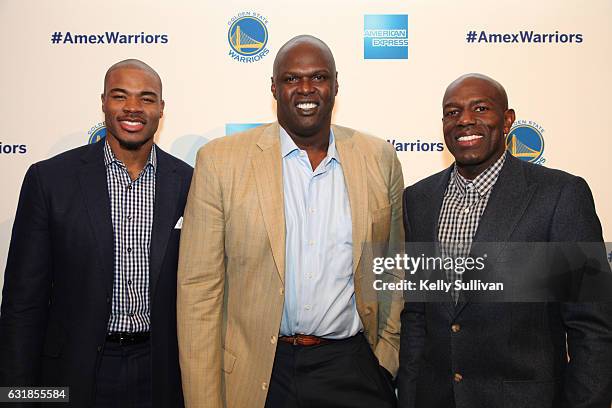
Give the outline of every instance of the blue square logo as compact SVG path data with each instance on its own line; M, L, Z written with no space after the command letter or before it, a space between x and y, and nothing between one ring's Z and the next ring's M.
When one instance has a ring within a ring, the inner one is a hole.
M364 59L408 59L408 15L364 15Z
M265 123L230 123L225 125L225 134L226 136L241 132L260 126L264 124Z

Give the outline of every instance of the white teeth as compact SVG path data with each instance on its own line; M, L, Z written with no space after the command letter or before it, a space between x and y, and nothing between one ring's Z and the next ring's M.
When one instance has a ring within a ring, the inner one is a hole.
M478 135L470 135L466 136L462 136L458 138L458 141L469 141L482 138L484 136Z
M134 126L139 125L142 123L140 122L126 121L122 121L122 122L127 124L131 126Z
M297 106L298 108L303 110L314 109L317 105L314 103L301 103L297 104Z

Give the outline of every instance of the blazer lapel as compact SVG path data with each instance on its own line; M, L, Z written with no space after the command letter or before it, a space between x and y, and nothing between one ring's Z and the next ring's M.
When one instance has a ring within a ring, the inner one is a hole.
M176 172L176 168L161 149L157 148L157 163L155 187L155 196L153 222L153 226L151 235L150 258L150 289L151 299L153 299L155 292L170 235L177 221L176 216L176 211L182 184L179 177Z
M285 226L282 172L282 160L280 146L280 130L277 122L264 129L257 144L258 150L253 154L252 163L257 189L258 197L262 212L265 226L271 246L273 256L280 279L284 283L285 259Z
M426 230L422 232L424 235L424 241L427 242L438 243L438 223L444 197L444 196L453 167L452 165L443 172L436 183L427 191L423 192L421 200L430 211L424 211L421 217L422 223L421 225L426 226Z
M438 238L438 223L444 197L453 168L453 164L443 172L438 180L429 191L424 192L421 199L426 206L432 210L423 212L422 219L422 225L427 229L422 232L423 240L428 246L431 242L431 248L436 250L433 256L441 256ZM455 308L449 293L449 300L442 303L451 317L455 314ZM439 279L446 281L446 276L443 270L435 270L430 277L434 280ZM431 301L439 301L439 296L431 295Z
M354 144L351 134L343 129L333 126L333 130L336 144L336 148L339 155L349 199L351 211L352 227L353 253L353 271L356 284L362 277L361 271L358 267L363 251L363 245L368 238L368 220L369 222L367 176L365 165L365 160L362 159L361 154Z
M114 247L109 194L103 155L104 139L94 145L83 155L82 160L84 164L78 174L79 183L83 192L84 201L92 228L101 256L101 262L104 282L107 296L111 296L114 273Z
M471 254L478 257L483 252L487 252L487 263L492 265L503 247L509 240L518 223L523 216L535 190L535 186L528 187L518 159L507 153L507 157L498 179L494 186L472 243ZM462 291L460 295L460 299L455 312L459 314L470 300L470 296ZM464 279L469 279L469 274L465 274Z

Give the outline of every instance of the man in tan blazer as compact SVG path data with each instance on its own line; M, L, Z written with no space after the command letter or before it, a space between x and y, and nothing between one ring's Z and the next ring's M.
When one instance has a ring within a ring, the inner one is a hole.
M275 57L271 91L277 101L278 122L210 142L200 150L184 216L178 275L178 330L180 362L186 407L218 408L337 407L394 407L396 403L392 379L398 368L400 301L381 300L383 294L375 292L371 264L373 256L384 256L390 245L403 243L401 196L403 187L402 169L392 146L385 141L330 123L338 83L333 55L325 43L311 36L299 36L286 43Z

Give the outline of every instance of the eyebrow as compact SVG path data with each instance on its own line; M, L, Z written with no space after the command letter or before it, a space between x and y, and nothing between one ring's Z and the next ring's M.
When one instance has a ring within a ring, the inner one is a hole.
M158 97L157 93L156 93L153 91L148 91L146 90L139 93L140 96L151 96ZM122 88L114 88L108 91L109 94L113 92L118 92L126 94L128 94L130 93L126 90Z
M480 98L475 100L469 101L469 105L471 106L479 104L484 103L494 104L496 102L489 98ZM450 101L443 105L443 109L445 109L449 107L458 107L461 105L460 104L451 100L452 101Z
M290 75L299 76L309 75L324 74L328 74L331 72L327 69L316 69L318 70L310 71L304 71L300 72L294 71L289 71L283 72L279 75L284 76Z

